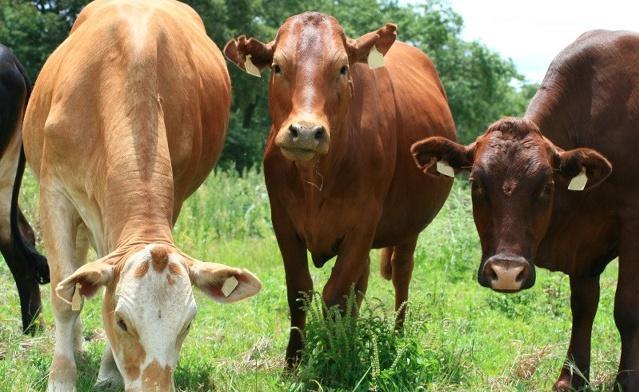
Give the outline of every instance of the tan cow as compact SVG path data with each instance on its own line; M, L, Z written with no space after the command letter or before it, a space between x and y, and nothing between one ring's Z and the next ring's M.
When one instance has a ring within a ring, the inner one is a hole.
M123 383L127 391L173 391L173 375L180 348L196 311L191 287L192 283L218 302L233 302L258 293L261 284L249 271L195 260L175 247L171 231L184 200L201 184L219 157L226 133L230 106L230 82L222 54L207 36L202 21L191 8L176 1L99 0L82 10L69 36L46 62L35 86L24 124L24 144L28 161L40 181L40 210L44 239L51 269L52 302L56 325L55 350L48 387L48 391L75 391L76 369L73 351L82 348L78 311L83 296L91 296L104 285L103 321L108 340L98 378L98 384L111 385ZM101 259L84 265L89 242Z

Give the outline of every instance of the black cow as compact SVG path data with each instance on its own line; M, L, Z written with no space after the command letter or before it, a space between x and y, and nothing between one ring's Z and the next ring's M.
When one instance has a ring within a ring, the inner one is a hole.
M35 321L41 309L41 302L39 284L49 283L49 273L46 259L35 250L35 237L32 229L18 206L18 197L25 165L25 158L22 146L22 122L31 90L31 84L22 66L10 49L0 44L0 251L4 257L15 279L19 294L24 333L33 333L36 329Z

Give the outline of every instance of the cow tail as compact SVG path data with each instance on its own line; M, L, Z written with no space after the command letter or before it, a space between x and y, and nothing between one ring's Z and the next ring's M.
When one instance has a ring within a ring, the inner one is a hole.
M391 262L392 256L394 249L394 247L386 247L381 250L380 263L380 273L382 277L388 280L392 279L392 266Z

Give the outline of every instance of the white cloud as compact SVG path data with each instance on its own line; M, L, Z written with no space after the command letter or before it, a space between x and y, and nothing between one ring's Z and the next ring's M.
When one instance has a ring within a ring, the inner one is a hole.
M593 29L628 30L639 31L639 1L605 0L601 1L548 0L526 1L484 0L451 0L451 5L464 19L463 38L469 40L479 40L505 57L512 58L518 69L529 81L540 82L553 58L565 47L586 31Z

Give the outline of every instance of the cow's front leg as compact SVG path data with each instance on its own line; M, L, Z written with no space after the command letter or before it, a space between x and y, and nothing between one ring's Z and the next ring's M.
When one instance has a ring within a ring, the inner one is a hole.
M639 276L639 248L636 240L637 230L628 231L622 237L620 246L618 279L614 309L614 318L621 337L621 354L616 386L622 391L639 391L639 286L636 281Z
M96 389L111 390L116 389L120 389L124 386L124 382L115 361L111 347L109 342L107 341L102 357L98 375L94 387Z
M313 289L313 283L310 275L305 244L299 237L284 210L273 201L272 206L272 217L274 229L284 264L287 290L287 298L290 312L291 324L290 334L286 352L287 367L291 369L297 366L301 357L301 351L303 347L303 332L306 321L306 315L303 302L305 295L310 301Z
M76 390L76 383L77 371L74 354L81 337L80 327L78 317L80 311L73 311L70 304L60 299L56 294L55 289L59 283L74 272L77 268L74 258L76 241L77 215L73 207L62 193L57 191L54 186L43 181L41 188L40 214L42 223L44 240L50 265L51 281L51 299L55 322L55 349L48 382L48 392L61 391L67 392Z
M600 288L599 283L599 277L586 277L570 276L572 323L572 332L566 360L558 380L552 388L557 391L570 391L582 387L589 378L591 346L591 332L598 305ZM575 365L579 372L575 372L571 365Z
M323 299L328 307L337 305L344 311L346 302L353 288L360 292L365 292L367 286L370 263L369 255L375 231L375 225L361 225L367 229L354 230L354 232L343 240L339 254L328 281L323 290ZM363 297L357 299L360 304ZM357 313L357 306L352 311ZM363 296L363 294L358 293L358 296Z

